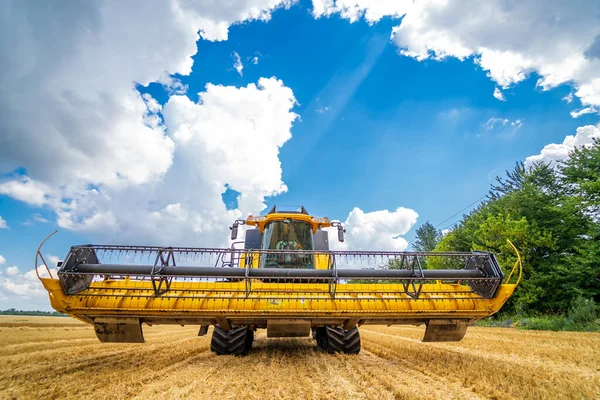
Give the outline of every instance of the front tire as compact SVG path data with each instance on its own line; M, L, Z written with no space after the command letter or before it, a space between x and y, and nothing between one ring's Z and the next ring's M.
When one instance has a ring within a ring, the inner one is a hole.
M218 355L231 355L242 356L247 355L252 346L254 336L254 332L247 325L236 327L232 327L228 332L216 325L214 328L211 341L211 351L215 352Z
M316 329L316 338L318 347L331 354L335 353L356 354L360 353L361 344L359 331L357 326L349 330L345 330L341 327L325 326Z

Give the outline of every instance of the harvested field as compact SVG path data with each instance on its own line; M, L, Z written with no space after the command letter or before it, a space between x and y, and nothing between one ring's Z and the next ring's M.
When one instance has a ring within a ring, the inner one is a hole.
M247 398L264 399L275 398L342 399L379 398L385 399L444 398L470 399L555 398L589 399L600 398L600 333L519 331L511 329L470 327L464 341L457 343L420 343L423 327L361 327L363 350L359 356L331 355L319 352L311 339L267 339L263 331L259 331L253 349L247 357L216 356L209 350L210 336L196 337L197 327L158 326L145 328L146 344L105 344L98 342L91 327L70 318L50 317L10 317L0 317L0 398L10 399L91 397L96 398L167 398L171 399L204 398L233 399Z

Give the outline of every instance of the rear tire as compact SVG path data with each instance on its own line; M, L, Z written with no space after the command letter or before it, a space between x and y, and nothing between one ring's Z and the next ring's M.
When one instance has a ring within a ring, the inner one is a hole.
M357 354L360 352L361 344L358 327L345 331L342 327L326 326L325 327L316 328L316 338L318 347L331 354L339 352L347 354Z
M216 325L214 328L211 341L211 351L215 352L218 355L235 355L240 356L247 355L252 346L252 344L254 337L254 332L246 325L238 327L232 327L228 332Z

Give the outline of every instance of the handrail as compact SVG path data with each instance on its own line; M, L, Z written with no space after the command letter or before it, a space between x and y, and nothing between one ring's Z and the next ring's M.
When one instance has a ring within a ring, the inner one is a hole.
M59 231L55 230L54 231L47 235L40 244L37 249L36 253L34 269L38 278L41 282L41 277L38 270L38 256L42 261L44 265L47 270L49 276L52 278L52 275L44 258L40 251L42 247L48 239L56 233Z
M505 282L505 283L509 283L510 280L516 270L517 266L519 266L519 274L518 279L515 285L516 286L519 284L522 277L523 269L522 264L522 260L520 254L518 250L511 241L507 239L508 244L512 247L517 257L517 260L514 265L508 277Z

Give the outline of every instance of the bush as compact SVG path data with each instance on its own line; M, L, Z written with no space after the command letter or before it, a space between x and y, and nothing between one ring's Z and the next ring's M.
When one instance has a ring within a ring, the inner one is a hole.
M573 323L566 318L561 316L543 316L541 317L536 317L526 318L520 321L517 326L519 329L532 330L551 330L549 331L577 330Z
M500 314L477 321L472 325L483 327L495 327L514 328L526 330L570 331L591 332L600 332L600 320L595 319L599 311L597 305L592 301L587 300L583 301L578 299L574 303L571 311L568 317L560 315L535 315L524 317L513 314Z
M584 325L592 323L598 318L598 307L593 299L586 299L580 296L573 301L570 309L568 315L569 319L576 325Z

